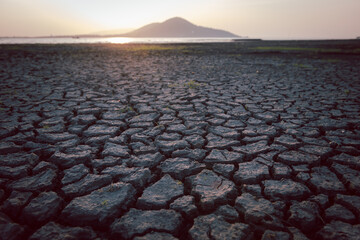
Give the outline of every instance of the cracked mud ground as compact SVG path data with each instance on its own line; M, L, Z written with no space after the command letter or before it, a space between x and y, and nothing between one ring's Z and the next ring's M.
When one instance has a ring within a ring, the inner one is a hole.
M0 45L0 88L1 93L0 132L0 239L270 239L360 239L360 70L359 43L320 43L318 47L311 43L287 43L287 48L278 47L276 42L175 45Z

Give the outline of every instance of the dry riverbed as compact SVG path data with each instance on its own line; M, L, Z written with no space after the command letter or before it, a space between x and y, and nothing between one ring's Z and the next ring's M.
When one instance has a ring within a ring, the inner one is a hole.
M135 45L0 45L0 239L202 239L360 239L360 41L279 42L257 41L213 44Z

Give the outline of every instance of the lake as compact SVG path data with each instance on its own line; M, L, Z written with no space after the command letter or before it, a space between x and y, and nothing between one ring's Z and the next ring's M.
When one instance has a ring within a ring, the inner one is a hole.
M180 43L201 43L224 42L229 42L233 41L233 38L137 38L115 37L100 38L95 37L89 38L76 38L68 37L58 38L54 37L44 38L37 38L27 37L21 38L17 37L13 38L7 37L0 38L0 44L72 44L95 43L111 43L115 44L134 43Z

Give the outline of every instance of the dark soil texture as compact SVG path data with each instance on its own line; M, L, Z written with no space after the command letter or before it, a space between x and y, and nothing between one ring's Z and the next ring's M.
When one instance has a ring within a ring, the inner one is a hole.
M360 239L360 41L251 41L227 43L140 45L133 44L23 45L0 45L0 239L212 239Z

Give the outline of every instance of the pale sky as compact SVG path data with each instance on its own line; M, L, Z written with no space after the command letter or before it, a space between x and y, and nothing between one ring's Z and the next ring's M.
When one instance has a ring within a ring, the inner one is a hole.
M254 38L273 39L335 39L354 38L360 35L360 0L0 0L0 36L33 36L85 34L108 30L121 29L125 32L153 22L161 22L173 17L182 17L197 25L226 30L238 35Z

